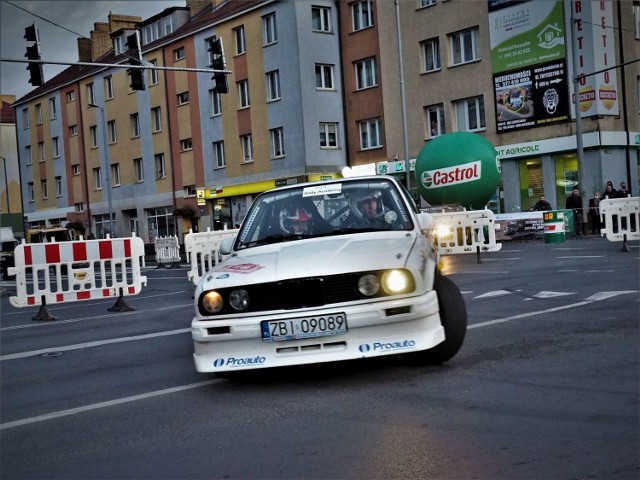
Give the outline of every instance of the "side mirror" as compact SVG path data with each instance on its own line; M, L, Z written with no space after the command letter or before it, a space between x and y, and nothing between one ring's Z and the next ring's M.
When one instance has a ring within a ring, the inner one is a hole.
M429 213L423 212L417 214L418 224L421 231L427 231L433 229L434 225L434 219Z
M229 255L232 253L233 245L235 241L236 236L232 236L224 238L220 244L219 250L220 254L225 255Z

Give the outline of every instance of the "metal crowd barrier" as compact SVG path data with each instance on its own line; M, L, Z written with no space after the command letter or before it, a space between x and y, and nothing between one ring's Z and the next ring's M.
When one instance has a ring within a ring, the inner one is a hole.
M477 211L449 212L430 212L434 219L434 236L440 255L454 254L476 253L480 263L479 252L496 252L502 248L502 244L497 242L495 232L496 228L495 217L491 210L479 210Z
M169 236L165 237L159 237L154 240L155 252L155 258L159 268L169 264L168 268L178 266L181 259L180 256L179 245L177 236Z
M9 297L11 305L18 308L41 305L41 311L33 320L53 320L44 309L45 305L106 298L119 296L118 301L109 311L124 311L133 309L125 305L121 297L139 294L148 279L141 274L141 266L144 266L144 244L141 238L133 236L129 238L90 240L79 239L75 241L28 244L24 241L15 248L15 267L9 267L9 273L16 276L16 296Z
M631 240L640 240L640 232L639 228L640 220L640 197L628 197L624 198L618 198L601 200L599 205L601 218L604 222L605 228L601 229L601 236L605 236L610 241L623 241L622 251L628 251L626 245L626 241Z
M185 237L185 250L190 269L187 273L188 279L196 286L204 273L219 263L222 259L219 250L221 242L226 238L237 234L239 229L211 231L208 228L206 232L193 233L191 230Z

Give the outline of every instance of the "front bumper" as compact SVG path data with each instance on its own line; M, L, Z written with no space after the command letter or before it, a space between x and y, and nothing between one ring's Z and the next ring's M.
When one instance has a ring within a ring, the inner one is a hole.
M407 298L309 310L299 310L259 316L228 318L217 320L204 320L198 317L194 318L191 325L194 344L194 358L196 370L200 372L220 372L319 363L403 353L430 349L445 340L444 330L440 320L436 291L430 291L420 296ZM344 334L280 342L266 342L262 340L260 325L262 321L309 315L319 316L344 311L350 331Z

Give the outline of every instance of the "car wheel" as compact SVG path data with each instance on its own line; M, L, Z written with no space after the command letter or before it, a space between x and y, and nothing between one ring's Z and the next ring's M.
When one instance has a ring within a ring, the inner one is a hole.
M445 341L428 350L410 353L404 355L408 363L415 365L435 365L444 363L456 355L463 343L467 328L467 316L466 307L461 292L453 281L436 271L434 282L434 289L437 294L439 304L441 321L445 331Z

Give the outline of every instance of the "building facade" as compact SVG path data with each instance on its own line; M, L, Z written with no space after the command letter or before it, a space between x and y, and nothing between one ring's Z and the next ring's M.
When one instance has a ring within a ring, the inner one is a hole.
M279 185L338 177L346 165L365 172L401 174L415 188L416 179L405 171L428 141L452 131L475 131L496 146L502 165L502 182L490 207L501 212L529 210L543 193L554 207L562 208L569 189L578 184L586 196L602 189L607 180L628 182L634 195L638 193L639 79L637 63L640 40L638 2L561 0L463 2L458 0L350 1L233 0L187 1L187 6L170 8L148 19L113 15L91 35L108 36L114 48L105 52L79 41L79 60L96 62L96 66L74 65L14 103L25 223L29 225L65 224L80 234L127 236L134 232L150 243L158 236L185 234L197 230L231 228L241 221L254 195ZM145 70L145 90L131 90L127 38L139 32L143 60L154 67ZM212 63L211 41L223 40L229 93L219 93L207 69ZM580 81L582 149L578 143L573 99L573 42L575 46Z

